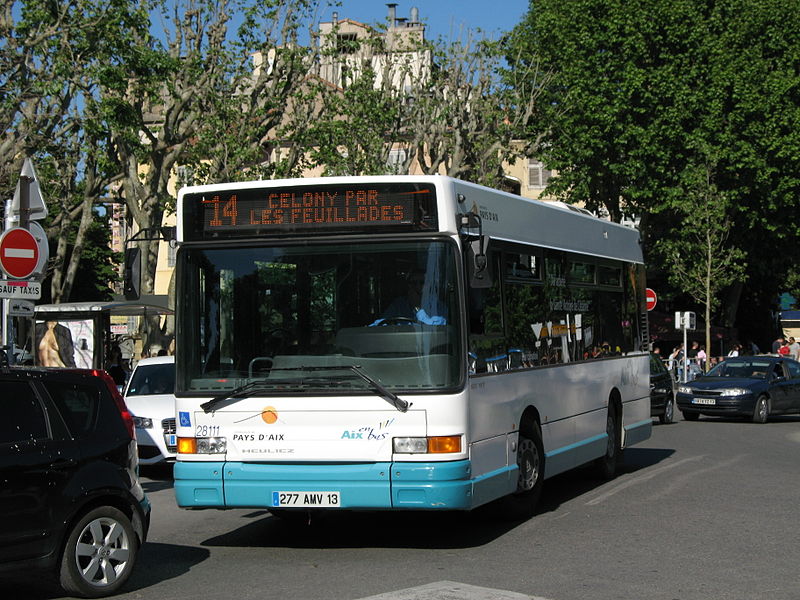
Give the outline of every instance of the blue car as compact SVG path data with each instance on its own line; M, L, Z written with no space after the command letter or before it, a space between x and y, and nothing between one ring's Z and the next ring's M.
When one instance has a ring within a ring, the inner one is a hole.
M677 404L685 420L696 421L700 415L745 417L757 423L765 423L770 415L800 413L800 362L785 358L770 356L742 356L728 359L716 366L707 373L691 382L679 385L676 396Z

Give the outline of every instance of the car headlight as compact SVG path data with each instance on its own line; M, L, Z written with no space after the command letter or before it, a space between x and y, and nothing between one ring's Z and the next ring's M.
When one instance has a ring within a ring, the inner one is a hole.
M136 428L147 429L153 428L153 422L151 418L143 417L133 416L133 421Z
M678 388L678 392L684 394L693 395L694 391L691 387L687 386L679 386Z
M720 390L720 396L735 396L746 395L750 393L750 390L742 388L729 388Z

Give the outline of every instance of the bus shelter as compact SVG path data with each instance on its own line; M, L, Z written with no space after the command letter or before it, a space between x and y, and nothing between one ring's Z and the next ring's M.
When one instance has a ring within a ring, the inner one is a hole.
M28 342L34 365L105 369L108 351L113 344L118 344L124 340L132 341L136 339L137 326L130 327L126 322L128 317L146 318L152 316L167 316L173 314L173 310L169 308L166 295L151 295L133 301L77 302L37 305L34 310L34 325Z

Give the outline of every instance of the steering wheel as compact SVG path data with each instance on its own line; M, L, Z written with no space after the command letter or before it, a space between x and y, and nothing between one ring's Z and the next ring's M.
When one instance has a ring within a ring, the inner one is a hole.
M420 322L415 319L399 316L394 317L389 317L382 320L379 326L396 325L412 325Z

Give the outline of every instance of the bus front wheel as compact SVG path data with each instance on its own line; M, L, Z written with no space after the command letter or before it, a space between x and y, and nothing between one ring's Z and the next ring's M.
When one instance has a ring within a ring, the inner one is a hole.
M536 425L531 431L520 432L518 441L517 456L517 463L519 471L516 491L500 500L500 513L502 517L511 520L517 520L529 518L534 514L542 491L544 476L544 465L545 461L541 433Z

